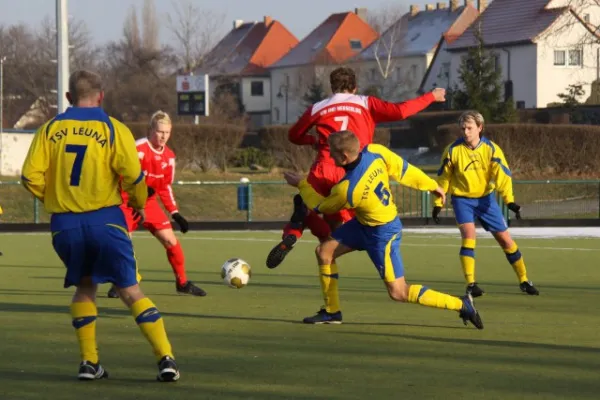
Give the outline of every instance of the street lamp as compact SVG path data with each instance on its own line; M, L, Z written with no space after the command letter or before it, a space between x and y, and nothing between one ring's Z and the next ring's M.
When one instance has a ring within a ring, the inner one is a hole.
M285 95L285 123L288 124L288 97L289 85L287 84L281 84L279 88L279 91L277 95L277 98L282 99ZM282 91L283 88L283 93Z
M3 86L4 70L3 72L4 65L4 61L5 63L7 56L2 56L4 57L0 57L0 132L4 131L3 130L3 95L4 97L3 90Z

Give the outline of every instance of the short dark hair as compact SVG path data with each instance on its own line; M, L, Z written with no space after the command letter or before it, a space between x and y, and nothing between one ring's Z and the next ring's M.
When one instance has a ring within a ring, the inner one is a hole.
M340 67L333 70L330 74L330 83L332 92L334 93L353 92L357 87L357 82L356 75L353 69L346 67Z
M69 92L73 105L76 105L80 100L85 99L95 94L99 93L103 90L101 77L96 73L86 70L79 70L71 73L69 80Z

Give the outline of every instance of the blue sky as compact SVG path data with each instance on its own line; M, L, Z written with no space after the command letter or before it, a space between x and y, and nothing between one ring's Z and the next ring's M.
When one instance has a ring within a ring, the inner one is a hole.
M357 7L366 7L373 10L392 5L403 7L406 12L410 4L418 4L423 9L425 3L434 3L436 1L406 0L246 0L190 0L195 4L225 15L223 33L231 29L233 19L254 20L262 20L264 15L269 15L283 23L290 31L300 39L305 36L331 13L350 11ZM135 6L141 9L142 0L68 0L69 14L75 18L85 22L94 40L98 44L121 37L123 21L130 7ZM35 24L47 16L55 18L55 0L0 0L0 24L6 25L18 23ZM164 15L172 10L172 2L178 0L154 0L158 16ZM171 34L166 27L161 28L160 37L165 44L172 41Z

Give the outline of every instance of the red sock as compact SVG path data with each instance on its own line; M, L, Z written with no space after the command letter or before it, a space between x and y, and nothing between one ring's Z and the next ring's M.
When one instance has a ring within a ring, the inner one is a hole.
M283 230L282 240L285 236L289 235L293 235L296 236L296 240L302 237L304 228L305 227L300 224L292 223L291 222L286 224Z
M311 211L307 215L304 220L304 224L309 228L312 234L318 238L321 242L328 238L331 234L331 230L327 222L316 213Z
M167 257L171 266L176 279L177 284L181 286L187 282L187 279L185 269L185 259L183 251L180 242L178 242L175 245L167 248Z

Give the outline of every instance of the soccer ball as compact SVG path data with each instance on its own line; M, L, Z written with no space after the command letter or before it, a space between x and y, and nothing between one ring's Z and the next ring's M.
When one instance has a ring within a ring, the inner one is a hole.
M221 276L225 284L231 288L242 288L248 284L251 276L251 268L249 264L245 261L239 258L233 258L226 261L223 265L221 269Z

